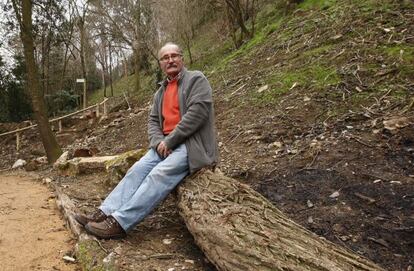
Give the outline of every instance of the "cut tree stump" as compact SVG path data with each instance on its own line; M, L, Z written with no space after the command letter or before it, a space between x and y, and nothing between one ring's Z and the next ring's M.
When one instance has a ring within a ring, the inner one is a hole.
M178 204L181 215L199 247L203 250L206 256L219 270L234 271L250 270L254 271L271 270L295 271L310 270L338 271L351 270L385 270L363 257L345 248L334 244L304 228L290 219L261 195L249 187L223 175L205 169L186 179L178 188Z

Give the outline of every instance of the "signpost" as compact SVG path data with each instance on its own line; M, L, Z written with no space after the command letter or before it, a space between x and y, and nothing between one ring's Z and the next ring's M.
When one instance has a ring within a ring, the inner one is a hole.
M86 89L86 79L84 78L78 78L80 79L76 79L76 83L83 83L83 109L85 109L87 105Z

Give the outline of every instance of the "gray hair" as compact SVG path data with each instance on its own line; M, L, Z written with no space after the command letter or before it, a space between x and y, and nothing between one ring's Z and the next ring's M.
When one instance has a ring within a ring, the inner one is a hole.
M162 50L166 48L167 47L175 47L180 55L183 55L183 52L181 48L178 44L172 42L168 42L166 43L162 46L158 52L158 58L162 57L161 56L160 54Z

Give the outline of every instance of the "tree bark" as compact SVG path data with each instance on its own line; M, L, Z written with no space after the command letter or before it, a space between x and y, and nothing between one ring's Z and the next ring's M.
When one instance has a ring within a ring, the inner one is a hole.
M122 55L123 57L124 73L124 77L127 77L128 75L128 61L126 56L123 50L121 50Z
M233 23L237 23L241 30L241 34L243 37L243 34L249 38L253 37L252 36L252 33L248 30L246 25L245 24L245 12L243 9L242 5L239 0L225 0L226 4L229 9L232 16Z
M110 41L108 44L109 61L109 81L110 85L111 97L115 96L114 95L113 84L112 65L112 49Z
M80 56L82 71L82 76L84 80L84 85L86 85L86 89L84 86L83 91L82 99L83 101L83 108L87 108L87 94L86 94L88 87L87 71L86 62L86 54L85 49L86 51L85 44L86 40L85 25L84 16L82 17L78 17L77 25L79 29L80 35Z
M246 270L259 271L267 270L300 271L310 270L331 271L357 270L372 271L384 270L370 261L346 249L325 240L292 221L261 195L249 187L223 175L206 170L198 173L186 179L178 188L179 209L187 227L194 237L196 242L208 258L219 270L238 271Z
M29 0L23 0L22 3L21 14L18 6L15 0L12 2L16 15L16 17L20 25L20 34L24 49L24 54L26 62L26 66L28 77L28 87L31 98L35 118L38 124L38 128L41 138L49 163L53 163L58 159L62 152L50 127L47 115L46 106L43 96L43 92L40 87L38 67L35 62L34 53L34 43L32 33L32 2Z
M140 52L139 48L135 48L133 51L134 64L135 76L135 92L138 93L139 93L141 88L140 71Z
M187 32L183 32L181 36L183 41L184 41L185 45L186 48L189 56L190 64L193 64L193 61L191 49L191 44L192 36L191 38Z
M104 65L100 65L102 66L101 78L102 76L102 87L104 91L104 97L107 97L106 89L105 74L105 67Z

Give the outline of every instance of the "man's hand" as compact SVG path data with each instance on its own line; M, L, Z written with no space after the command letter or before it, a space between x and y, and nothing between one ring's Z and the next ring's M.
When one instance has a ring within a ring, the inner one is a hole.
M172 150L168 149L168 148L164 141L162 141L158 144L157 149L157 151L159 155L163 158L166 158L170 153L171 155Z

